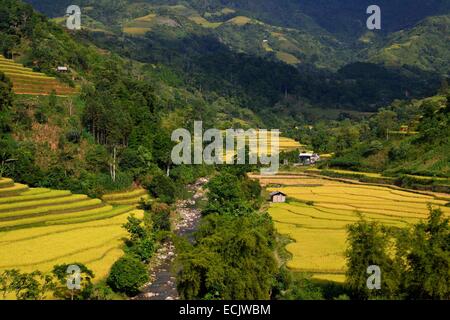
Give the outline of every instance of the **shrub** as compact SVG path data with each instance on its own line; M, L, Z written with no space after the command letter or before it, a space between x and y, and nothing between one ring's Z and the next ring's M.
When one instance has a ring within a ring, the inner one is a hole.
M48 122L48 118L45 112L42 108L40 108L35 112L34 116L36 121L40 124L46 124Z
M408 155L408 147L406 144L402 144L398 146L393 146L389 151L388 155L390 160L393 161L399 161L407 159Z
M354 170L358 169L361 165L360 161L358 159L354 158L351 156L344 156L339 158L333 159L330 162L330 167L334 167L339 168L350 170Z
M72 263L68 264L57 265L53 267L52 273L57 278L57 284L54 290L54 296L61 299L69 300L84 300L89 299L92 293L93 287L92 280L95 276L94 273L83 264L81 263ZM69 266L78 266L80 269L81 290L72 290L68 288L67 283L69 274L66 272L69 270Z
M380 141L376 140L372 141L363 149L362 154L363 157L367 157L376 153L382 150L383 149L383 145Z
M66 135L66 140L70 142L76 144L80 143L81 137L81 133L75 130L70 130Z
M155 231L170 231L171 226L170 221L170 208L168 205L161 203L154 203L152 206L152 217L153 227Z
M152 238L149 237L142 239L135 242L131 248L130 246L129 252L133 254L139 259L143 262L146 263L149 261L155 251L155 242Z
M177 183L185 185L191 183L195 182L195 179L193 169L189 166L184 165L180 165L171 170L171 176Z
M175 202L176 194L176 188L174 182L168 177L164 175L156 175L147 187L149 191L154 197L158 198L163 202L167 202L165 203L171 204Z
M146 262L150 259L153 254L155 250L155 244L153 235L150 231L149 227L145 221L138 219L133 216L128 217L128 222L124 226L130 235L130 239L126 241L127 246L128 248L127 252L132 254L136 256L141 261Z
M129 256L125 256L114 263L114 265L112 266L110 274L107 280L107 283L114 291L127 294L129 296L139 293L139 288L147 282L149 278L148 277L147 270L144 264L137 259L133 257Z

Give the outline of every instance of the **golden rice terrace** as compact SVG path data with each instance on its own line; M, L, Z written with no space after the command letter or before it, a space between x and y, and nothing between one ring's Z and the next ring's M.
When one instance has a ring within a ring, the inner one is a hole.
M355 223L362 218L388 226L403 228L427 219L430 206L441 209L446 216L450 216L450 210L448 206L450 195L436 194L430 193L426 194L416 193L387 186L378 186L367 184L350 184L323 178L297 174L293 175L287 173L274 176L266 176L252 175L251 177L259 180L262 186L266 186L269 192L280 191L286 194L288 198L287 203L273 203L269 210L278 232L292 239L291 243L287 245L286 250L293 256L286 264L291 269L297 271L311 273L314 278L332 281L343 282L345 277L346 267L345 255L347 232L347 226Z
M66 96L78 93L76 88L72 88L53 77L48 76L42 73L36 72L29 68L27 68L22 65L0 55L0 71L4 73L9 78L13 84L13 89L16 94L25 95L50 95L53 91L59 96Z

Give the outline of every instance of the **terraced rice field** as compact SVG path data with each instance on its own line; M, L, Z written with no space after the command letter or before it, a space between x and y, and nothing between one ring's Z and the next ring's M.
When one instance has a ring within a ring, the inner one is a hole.
M244 16L237 16L227 21L227 23L235 24L236 25L241 26L252 23L252 19L248 17Z
M299 64L301 61L295 56L289 53L281 51L277 51L279 52L276 52L276 56L279 60L292 65Z
M331 169L327 169L326 171L339 174L345 175L351 177L351 176L358 177L378 178L395 180L395 178L393 177L388 177L383 175L379 173L368 172L364 172L345 170ZM404 176L407 176L415 179L427 181L427 180L431 180L439 182L443 184L450 184L450 178L438 177L424 176L407 174ZM312 169L308 171L312 172L310 173L316 173L314 172L320 173L320 169Z
M205 28L217 28L221 26L223 24L220 22L211 22L199 15L192 15L194 16L190 16L189 19L190 20L199 25L200 25Z
M293 139L285 137L279 137L279 152L287 152L299 149L304 146L297 141ZM256 144L258 147L258 154L261 155L265 150L265 153L270 154L272 149L272 143L270 133L266 136L267 146L266 150L263 149L260 144L261 144L262 136L258 131L258 138L246 138L246 143L249 147L252 144ZM235 157L235 152L231 152L225 155L224 159L229 159ZM224 133L223 132L225 138L225 131Z
M250 24L261 24L263 23L245 16L237 16L224 22L212 22L207 19L213 16L224 15L235 12L231 9L227 9L211 14L205 14L205 18L197 12L181 5L178 6L162 6L165 8L166 14L160 14L152 13L132 20L126 23L123 28L123 31L128 34L138 36L143 36L148 32L156 25L178 26L178 24L175 20L171 19L171 15L185 17L194 23L205 28L214 29L226 24L240 26L244 26Z
M138 188L133 190L125 192L107 194L102 197L104 201L110 204L117 205L131 205L137 207L142 200L146 200L151 199L146 189Z
M58 96L66 96L76 94L77 90L61 83L57 79L38 72L34 72L33 70L15 62L13 60L7 59L0 55L0 71L4 73L13 82L13 89L16 94L33 95L48 95L54 90Z
M151 31L155 26L162 25L172 27L178 27L180 24L169 16L159 15L152 13L145 16L134 19L124 25L123 32L131 35L138 36L144 36L146 33Z
M123 29L124 32L129 34L136 35L146 35L144 34L150 31L153 24L153 22L157 16L156 14L148 14L148 15L141 17L135 19L125 25Z
M288 236L294 240L286 248L292 255L292 259L287 264L289 268L299 271L312 273L315 278L340 282L344 281L345 268L346 230L347 226L358 221L361 216L370 221L376 221L388 226L403 227L416 223L427 218L428 212L428 205L442 209L446 215L450 216L450 208L445 206L450 200L441 196L426 195L383 187L358 184L349 184L301 175L285 175L271 177L254 175L251 178L259 179L263 186L274 185L279 186L266 188L270 191L281 191L288 195L288 202L272 204L269 210L279 233Z
M16 268L25 271L40 270L44 272L50 271L55 264L80 262L85 264L95 272L97 282L108 274L110 266L122 255L122 239L127 233L122 227L130 213L142 217L142 212L129 205L114 206L97 199L91 199L84 195L75 195L68 191L54 190L42 188L30 188L25 185L14 183L11 179L0 178L0 270Z

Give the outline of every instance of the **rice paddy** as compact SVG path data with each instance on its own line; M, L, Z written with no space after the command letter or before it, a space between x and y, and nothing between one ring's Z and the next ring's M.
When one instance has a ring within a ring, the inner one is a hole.
M107 194L102 197L104 201L110 204L117 205L131 205L137 207L141 201L151 199L146 189L138 188L133 190L124 192Z
M130 213L142 217L142 211L135 209L134 205L122 205L114 206L97 199L91 199L84 195L74 195L70 191L52 190L44 188L29 188L28 186L15 183L10 179L0 177L0 270L16 268L28 272L36 270L48 272L57 264L78 262L86 264L96 275L96 281L106 277L112 264L123 254L122 247L122 238L126 236L126 232L122 227ZM141 190L135 190L126 194L111 196L118 201L129 201L145 195Z
M35 72L33 70L15 62L13 60L7 59L0 55L0 71L4 73L13 83L13 89L16 94L29 95L48 95L54 90L58 96L66 96L75 94L77 90L59 82L56 78L47 76L43 73Z
M276 52L276 56L279 60L284 62L287 64L295 65L300 63L300 60L295 56L289 53L281 51L277 51L279 52Z
M241 26L252 23L252 19L248 17L244 16L237 16L227 21L227 23L233 24L236 25Z
M281 191L288 196L288 201L284 203L273 203L269 210L278 232L291 238L293 242L287 245L286 250L293 256L286 264L292 270L311 273L315 279L343 282L345 278L346 264L345 258L346 240L346 229L348 225L357 222L361 217L369 221L375 221L387 226L403 228L427 218L429 205L442 210L446 215L450 217L450 208L445 205L449 203L440 196L429 194L420 194L388 187L359 184L351 184L299 174L291 175L285 173L278 176L266 176L252 175L251 177L260 181L261 185L266 186L268 191Z
M172 27L180 27L179 23L168 15L159 15L155 13L151 13L149 14L132 20L124 24L123 28L123 32L135 36L144 36L148 32L152 31L153 28L160 25ZM177 6L166 6L172 10L178 11ZM202 22L207 22L206 20Z
M270 155L273 148L273 144L270 133L267 134L266 139L266 144L265 148L262 144L263 137L261 132L256 132L257 136L255 137L250 137L246 136L245 139L246 145L250 147L250 146L255 145L258 151L258 156L265 154ZM293 139L285 137L279 137L278 144L278 148L279 152L287 152L297 150L304 146L297 141ZM236 155L236 151L231 151L224 155L224 161L233 159ZM224 138L227 133L223 132ZM250 152L254 149L250 148Z
M192 15L194 16L190 16L189 19L190 20L195 23L205 28L212 28L212 29L220 27L223 24L220 22L211 22L199 15Z

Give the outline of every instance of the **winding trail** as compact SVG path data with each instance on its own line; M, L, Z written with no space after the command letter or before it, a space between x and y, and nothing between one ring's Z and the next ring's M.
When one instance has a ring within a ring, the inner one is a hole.
M143 287L140 294L133 298L133 300L178 300L179 296L176 287L176 279L172 269L175 256L175 247L170 240L160 247L150 262L150 279L152 280ZM181 200L177 202L176 206L179 217L175 224L175 228L174 233L179 236L188 238L191 243L194 240L192 235L196 230L201 218L201 214L200 210L196 208L196 203L205 197L205 193L203 186L209 181L202 177L194 184L187 187L190 192L195 193L190 200Z

